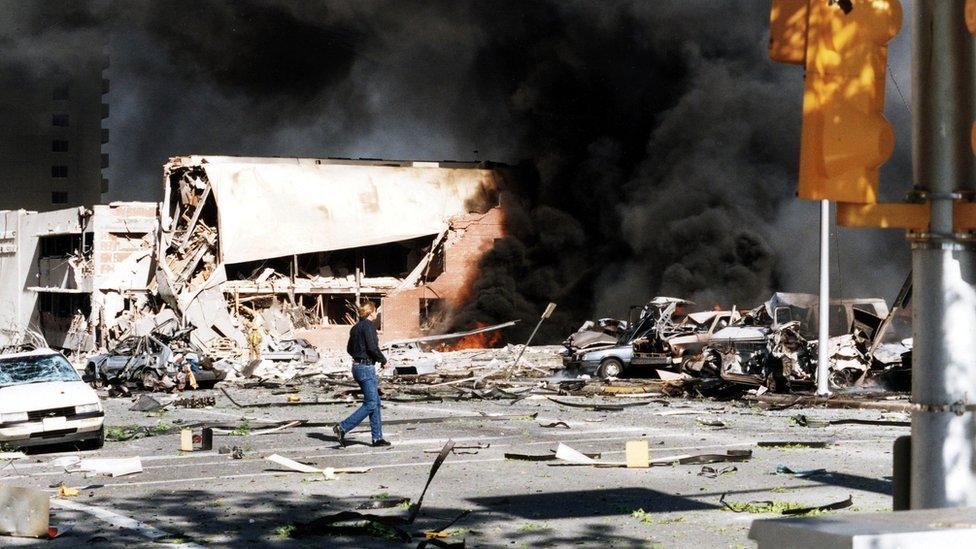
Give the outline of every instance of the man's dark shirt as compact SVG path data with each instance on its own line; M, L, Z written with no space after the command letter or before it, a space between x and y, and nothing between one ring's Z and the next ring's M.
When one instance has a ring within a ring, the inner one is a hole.
M378 362L382 365L387 364L387 359L379 349L377 332L373 323L369 320L365 318L361 318L351 329L347 346L347 351L352 357L355 363L374 363Z

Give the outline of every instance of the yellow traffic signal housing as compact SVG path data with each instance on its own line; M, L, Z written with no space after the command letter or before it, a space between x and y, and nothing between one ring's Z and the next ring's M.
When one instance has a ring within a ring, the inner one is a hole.
M883 115L887 44L897 33L902 23L902 9L898 0L774 0L771 15L770 55L772 59L789 63L802 63L806 68L804 91L798 194L799 198L867 204L877 202L879 167L890 156L894 146L894 131Z

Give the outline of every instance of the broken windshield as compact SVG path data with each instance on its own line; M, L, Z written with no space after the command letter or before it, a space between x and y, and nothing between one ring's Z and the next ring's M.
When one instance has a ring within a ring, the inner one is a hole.
M61 381L79 381L80 377L71 365L60 355L54 354L52 355L35 355L4 358L0 359L0 387L34 383Z

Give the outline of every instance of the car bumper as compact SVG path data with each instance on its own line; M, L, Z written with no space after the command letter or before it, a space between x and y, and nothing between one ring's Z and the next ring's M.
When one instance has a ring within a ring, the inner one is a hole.
M67 419L63 422L57 421L50 421L46 424L40 421L24 422L9 426L0 426L0 442L17 447L34 446L86 440L99 437L104 421L104 416L79 419Z

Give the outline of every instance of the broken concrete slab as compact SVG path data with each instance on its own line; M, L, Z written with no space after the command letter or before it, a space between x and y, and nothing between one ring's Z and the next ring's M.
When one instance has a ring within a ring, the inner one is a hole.
M16 486L0 485L0 535L40 538L49 536L50 498L46 492L32 488Z
M113 477L124 476L143 472L142 466L140 457L133 457L129 458L95 458L83 459L78 463L65 468L66 472L72 473L77 472L82 472L87 477L103 474Z

